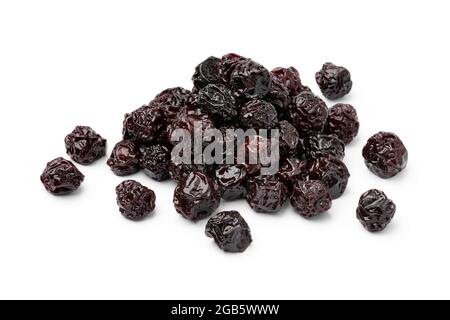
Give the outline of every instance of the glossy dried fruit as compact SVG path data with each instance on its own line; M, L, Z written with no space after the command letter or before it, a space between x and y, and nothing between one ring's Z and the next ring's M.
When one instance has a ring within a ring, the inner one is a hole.
M187 219L194 221L205 218L214 212L219 207L221 194L216 182L201 172L195 171L180 180L175 190L173 200L174 205L177 212Z
M244 252L252 241L251 233L248 225L238 211L225 211L217 214L209 219L207 223L205 232L208 237L213 238L216 244L223 250L227 252Z
M271 78L272 86L271 90L264 98L264 100L272 104L275 108L277 112L280 119L289 119L289 110L292 105L292 100L289 94L288 90L281 81L276 78L271 73Z
M63 158L59 157L47 163L47 165L40 177L40 179L44 186L47 191L55 195L62 195L67 194L74 191L78 189L84 179L84 175L79 171L73 163Z
M299 139L299 134L296 128L292 124L287 121L280 121L279 124L280 135L279 140L279 152L281 156L286 157L292 156L296 154L300 140Z
M211 56L201 63L195 68L195 72L192 78L195 88L199 90L210 84L220 84L221 82L219 72L219 64L221 61L221 59Z
M106 154L106 139L104 139L91 128L87 126L77 126L70 134L66 136L65 141L65 145L67 153L73 160L81 164L90 164L102 157Z
M264 213L274 213L280 211L288 197L288 188L277 176L257 176L249 179L247 189L247 201L254 211Z
M396 211L396 205L387 197L385 193L379 190L373 189L363 194L360 198L358 207L356 211L358 219L364 227L371 232L378 232L384 230L391 221Z
M134 142L127 140L123 140L115 145L112 152L110 157L107 162L108 165L115 174L119 176L123 176L131 174L139 171L139 152Z
M308 137L306 136L317 134L322 132L328 116L328 109L324 101L310 92L304 92L294 98L292 107L290 110L290 115L292 119L292 122L298 131L301 137Z
M140 162L140 166L149 177L158 181L162 181L170 178L169 171L169 166L171 157L171 153L165 146L161 145L152 145L154 146L146 147L142 148L141 153Z
M188 90L181 87L175 87L173 88L169 88L163 91L156 96L148 105L166 105L182 107L185 106L190 97L191 92Z
M343 162L337 159L333 158L324 157L315 160L310 164L309 180L321 180L328 189L332 199L336 199L340 197L344 192L347 186L350 174L347 168Z
M142 219L150 214L155 208L155 203L156 197L154 192L150 189L142 185L138 182L133 180L126 180L121 183L116 187L117 201L118 206L120 211L122 215L128 219L137 221Z
M268 129L275 128L278 124L278 117L277 112L273 105L263 100L252 100L243 106L240 111L240 121L243 126L248 129Z
M171 159L168 168L170 177L175 181L179 181L184 178L192 172L199 171L203 173L210 178L214 178L216 168L214 164L209 165L207 164L199 164L189 163L191 164L183 163L179 163Z
M294 184L298 181L306 181L309 173L309 162L295 158L289 158L282 161L277 175L289 188L291 191Z
M344 96L349 93L352 87L352 82L350 72L346 68L339 66L333 64L328 62L323 65L321 70L316 73L316 81L322 92L325 97L332 100L340 98Z
M231 91L224 86L211 84L204 87L198 94L198 100L197 105L206 113L213 119L216 124L221 125L225 123L230 123L236 118L238 113L235 99Z
M398 136L389 132L379 132L371 137L367 142L362 152L366 165L371 172L382 178L389 178L394 176L404 169L406 167L408 159L408 151Z
M189 133L191 137L194 137L196 123L203 133L208 129L213 129L214 127L213 121L211 119L208 115L198 111L198 110L193 111L188 108L182 108L179 112L174 120L168 127L168 137L172 139L174 132L178 129L185 129Z
M162 109L156 105L150 106L143 106L129 114L126 115L123 125L123 136L124 140L131 140L140 144L150 144L158 140L162 131L167 127Z
M230 87L235 94L243 100L263 98L271 91L271 79L269 71L261 65L250 59L246 59L244 60L240 60L235 66L230 79Z
M332 205L332 201L329 193L325 185L321 181L311 180L309 181L297 181L294 185L292 194L290 198L290 202L299 214L307 218L311 218L329 210Z
M278 67L271 71L272 76L272 80L275 80L279 83L283 85L283 87L287 89L288 93L292 98L298 95L306 89L302 84L299 73L297 69L293 67L286 68Z
M357 136L359 129L360 124L358 119L356 110L352 105L348 104L337 104L332 107L329 110L328 118L324 128L324 133L329 134L334 134L346 144L348 144Z
M323 157L332 157L341 160L343 160L345 156L345 144L335 135L330 135L318 134L320 135L315 135L305 138L303 144L305 151L306 157L309 159L315 159Z
M243 165L223 165L218 169L216 171L216 180L218 185L222 192L222 198L228 201L245 198L247 192L246 187L247 174Z
M236 54L232 53L223 56L219 64L219 73L221 80L224 84L229 85L231 78L231 76L234 70L239 63L246 60L246 58Z

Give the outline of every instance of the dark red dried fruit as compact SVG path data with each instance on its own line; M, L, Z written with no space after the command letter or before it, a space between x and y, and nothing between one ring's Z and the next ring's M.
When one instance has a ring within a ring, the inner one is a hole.
M155 203L156 197L154 192L150 189L142 185L138 182L133 180L126 180L121 183L116 187L117 201L118 206L120 211L122 215L128 219L137 221L142 219L150 214L155 208Z
M143 106L129 114L126 115L123 125L123 136L125 140L131 140L140 144L150 144L158 140L162 131L167 127L162 109L156 105L150 106Z
M222 198L228 201L245 198L247 192L246 189L246 182L247 176L244 165L223 165L218 169L216 171L216 178L218 185L222 192Z
M311 218L329 210L332 205L332 201L329 193L325 185L320 181L312 180L310 181L299 181L294 185L292 194L290 198L290 202L299 214L307 218Z
M371 172L382 178L389 178L394 176L400 172L406 167L408 159L408 151L399 137L392 133L388 132L380 132L370 137L362 152L366 165Z
M78 189L84 179L84 175L79 171L73 163L60 157L53 160L49 162L40 177L40 179L44 186L47 191L55 195L62 195L67 194L74 191Z
M277 112L273 105L263 100L252 100L243 106L240 111L240 121L243 126L248 129L268 129L275 128L278 124L278 117Z
M391 221L396 211L396 206L393 201L388 198L385 193L379 190L373 189L363 194L360 198L358 207L356 211L358 219L364 227L371 232L378 232L384 230Z
M249 179L247 189L247 201L254 211L264 213L274 213L280 211L288 197L288 188L277 176L257 176Z
M231 75L230 82L230 87L235 94L243 100L263 98L271 91L271 83L270 72L261 65L250 59L240 60L236 65Z
M310 167L309 180L321 180L328 189L332 199L336 199L340 197L344 192L347 186L350 174L347 168L343 162L337 159L324 157L317 159L311 163Z
M252 176L259 175L263 166L263 162L261 156L262 155L269 157L271 156L271 139L267 138L257 135L252 135L246 137L244 142L238 141L237 149L239 155L246 155L244 159L240 159L238 155L237 159L236 163L244 165L246 171L248 176Z
M70 134L66 136L65 141L66 150L68 155L75 161L81 164L90 164L102 157L106 154L106 139L104 139L91 128L87 126L77 126Z
M279 124L280 135L279 142L279 151L281 156L286 157L295 155L298 149L299 142L299 134L296 128L292 124L287 121L280 121Z
M197 105L213 119L216 124L221 125L225 123L229 123L233 121L237 116L238 112L236 106L236 101L231 91L224 86L211 84L206 86L201 90L199 92L198 97L198 101Z
M232 53L223 56L219 64L219 73L221 80L224 84L229 85L231 77L232 74L237 65L243 61L247 59L246 58L236 54Z
M192 220L194 221L205 218L214 212L219 207L221 194L216 182L208 177L203 172L195 171L180 180L175 190L173 200L176 211L188 220Z
M209 84L220 84L221 82L219 72L219 64L221 60L215 57L211 56L201 63L195 68L195 72L192 78L195 88L199 90L203 88Z
M119 176L123 176L131 174L139 171L139 152L134 142L127 140L123 140L115 145L110 157L107 162L108 165L115 174Z
M294 125L302 138L310 135L321 133L327 120L328 113L328 109L324 101L310 92L304 92L294 98L294 102L292 107L290 110L290 115Z
M281 163L279 171L277 175L291 190L293 186L297 181L306 181L309 173L309 165L307 161L303 161L296 158L287 158Z
M223 250L227 252L244 252L252 241L251 233L248 225L238 211L225 211L217 214L209 219L207 223L205 232L208 237L213 238L216 244Z
M349 93L352 87L352 82L350 72L346 68L339 66L333 64L328 62L324 64L321 70L316 73L316 81L322 92L325 97L332 100L340 98L344 96Z
M302 84L299 73L294 67L285 68L279 67L271 71L272 76L272 80L276 79L278 83L282 84L284 88L286 88L288 92L291 97L295 97L296 96L305 90L305 88Z
M191 92L188 90L181 87L173 87L175 88L170 88L163 91L156 96L148 105L166 105L182 107L185 106L190 97Z
M140 166L149 177L158 181L162 181L170 178L169 171L169 166L171 157L171 153L165 146L161 145L152 145L154 146L146 147L142 148L141 153L140 162Z
M199 128L204 134L205 130L214 128L213 122L208 115L204 114L200 112L191 110L187 108L182 108L172 123L168 127L168 136L170 139L173 137L173 133L178 129L185 129L189 133L191 137L194 137L195 128L196 122L199 126Z
M324 133L329 134L336 134L345 144L349 144L358 134L360 124L358 119L356 110L352 105L346 104L337 104L332 107L329 110L328 118L324 128Z
M320 134L318 135L310 136L304 139L303 145L305 150L306 157L309 159L315 159L323 157L332 157L341 160L343 160L345 156L345 144L335 135L328 135Z

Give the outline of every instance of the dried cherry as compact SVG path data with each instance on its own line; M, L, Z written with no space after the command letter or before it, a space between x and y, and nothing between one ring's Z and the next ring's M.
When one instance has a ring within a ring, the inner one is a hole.
M384 230L391 221L396 211L396 206L393 201L388 198L385 193L379 190L373 189L364 193L360 198L357 210L356 211L358 219L364 227L366 229L371 232L378 232Z
M112 152L110 157L107 162L108 165L115 174L119 176L123 176L131 174L136 172L140 170L139 159L139 151L136 146L135 143L129 140L123 140L115 145Z
M263 100L252 100L243 106L240 111L240 121L243 126L248 129L268 129L275 128L278 123L278 117L277 112L273 105Z
M84 180L84 176L77 168L73 163L63 158L59 157L47 163L47 165L40 177L40 179L44 186L47 191L55 195L62 195L67 194L74 191L78 189Z
M220 84L221 82L219 72L219 64L221 61L221 59L211 56L201 63L195 68L195 72L192 78L192 80L196 89L199 90L210 84Z
M269 71L261 65L250 59L243 60L240 60L235 66L230 79L230 87L241 100L246 100L259 98L263 98L271 91L271 79Z
M337 104L329 109L329 113L327 121L324 128L324 132L327 134L336 134L345 144L349 144L358 134L360 124L358 119L356 110L352 105L348 104Z
M297 181L294 185L290 201L292 205L300 215L307 218L311 218L329 210L332 206L332 202L331 197L325 185L321 181L313 180L308 181Z
M329 135L320 134L316 135L310 136L305 139L303 144L305 151L306 157L309 159L315 159L328 156L333 157L340 160L343 160L345 156L345 144L335 135Z
M131 140L137 143L150 144L158 140L162 132L166 127L167 125L165 121L163 110L157 105L153 105L151 106L143 106L129 114L126 115L123 125L123 136L124 140Z
M321 133L328 117L328 109L324 101L310 92L303 92L294 98L294 102L292 107L290 110L290 115L294 125L298 131L301 137L306 137L310 135Z
M315 160L311 163L308 176L309 180L321 180L328 189L332 199L336 199L340 197L344 192L347 186L350 174L347 168L343 162L335 158L323 157Z
M350 72L346 68L339 66L333 64L328 62L323 65L321 70L316 73L316 81L322 92L324 96L329 99L334 100L342 97L349 93L352 87L352 82Z
M274 213L279 211L283 206L288 196L288 188L277 176L257 176L249 179L247 189L247 194L246 198L251 208L257 212L266 213Z
M216 178L218 185L222 192L222 198L228 201L245 198L247 192L246 187L247 174L243 165L223 165L218 169L216 171Z
M150 214L155 208L155 203L156 197L154 192L150 189L144 186L138 182L133 180L126 180L119 184L116 188L117 199L117 203L119 207L119 211L123 214L122 215L128 219L137 221L142 219Z
M244 252L251 243L252 241L251 233L248 225L238 211L225 211L217 214L209 219L207 223L205 232L208 237L213 238L216 244L223 250L227 252Z
M154 179L158 181L162 181L170 178L169 171L169 167L171 156L171 154L167 147L160 145L152 145L154 146L145 147L141 149L140 163L140 167L143 169L145 174Z
M106 139L104 139L98 134L90 127L86 126L77 126L70 134L65 137L65 145L67 153L73 160L81 164L90 164L102 157L106 154Z

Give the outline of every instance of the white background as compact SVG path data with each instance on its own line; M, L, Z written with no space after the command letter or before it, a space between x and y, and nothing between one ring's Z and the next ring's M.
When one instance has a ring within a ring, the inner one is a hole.
M0 2L0 103L1 113L0 200L0 298L199 298L289 298L450 298L448 167L448 88L449 84L448 1L219 1L15 1ZM222 204L220 209L238 209L251 226L254 242L244 254L223 254L204 233L205 221L191 223L177 214L172 206L173 182L158 183L139 173L133 177L153 189L157 195L157 210L151 218L136 224L121 217L115 202L115 186L123 180L113 174L105 164L106 158L89 167L79 167L87 177L80 191L68 197L54 197L45 191L38 178L48 160L65 155L63 139L76 125L89 125L109 140L109 150L120 139L123 114L147 103L161 90L173 86L191 87L190 78L196 65L210 55L221 56L230 51L250 57L270 68L293 65L300 70L303 82L319 93L313 77L323 62L331 61L349 68L355 83L351 94L341 101L352 103L358 110L361 126L359 137L347 148L346 162L352 175L345 195L334 203L330 213L308 222L288 207L275 216L253 213L244 201ZM407 169L392 180L381 180L367 170L360 154L367 137L381 130L393 131L402 138L409 151L410 159ZM373 187L383 189L397 203L397 212L392 224L382 234L370 234L363 229L354 216L359 195Z

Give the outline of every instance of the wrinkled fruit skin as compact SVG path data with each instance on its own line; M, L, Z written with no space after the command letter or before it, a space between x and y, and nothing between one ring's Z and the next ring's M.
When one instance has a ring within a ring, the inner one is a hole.
M295 155L298 149L299 141L299 134L296 128L292 124L287 121L280 121L279 124L280 135L279 146L279 152L281 156L286 157Z
M216 170L216 178L218 185L222 192L222 198L227 201L245 198L247 193L246 186L247 174L243 165L224 165Z
M298 131L301 137L305 137L316 134L321 133L325 125L328 115L328 109L324 101L310 92L304 92L294 98L293 105L289 112L294 125Z
M107 164L116 175L121 176L132 174L140 170L139 157L139 152L134 142L127 140L123 140L115 145L112 152L110 157L107 161Z
M278 124L278 117L277 112L273 105L263 100L252 100L243 106L240 111L240 121L244 128L257 130L260 129L268 129L275 128Z
M356 109L352 105L346 104L337 104L329 109L329 113L327 121L324 128L324 133L329 134L334 134L346 144L349 144L358 134L360 125L357 114Z
M229 123L233 121L236 117L238 113L236 106L236 102L234 97L231 91L224 86L211 84L206 86L201 90L199 91L198 98L198 106L212 118L216 124L221 125L225 123Z
M399 137L392 133L388 132L379 132L371 137L367 142L362 152L366 165L372 173L382 178L389 178L395 176L406 167L408 159L408 151Z
M309 180L319 180L327 187L331 197L333 200L339 198L344 192L347 186L350 174L347 168L343 162L337 159L324 157L315 160L311 163L309 171Z
M247 190L247 196L246 198L251 208L257 212L264 213L273 213L277 212L281 209L288 197L288 188L278 177L272 176L257 176L249 179Z
M196 221L207 217L215 211L219 207L221 194L216 182L208 177L203 172L195 171L180 180L175 190L173 201L176 211L182 215L185 218L189 220Z
M318 181L310 180L312 181L297 181L294 186L290 200L291 204L296 210L299 214L307 218L311 218L329 210L332 206L332 202L331 197L326 187L322 182Z
M285 88L286 88L288 93L291 97L295 97L305 90L305 88L302 84L299 73L297 69L293 67L286 68L278 67L271 71L273 81L277 81L279 83Z
M214 173L216 169L215 165L202 164L198 164L190 163L192 164L181 163L177 163L171 159L168 167L169 171L170 178L175 181L179 181L184 178L192 172L199 171L211 178L214 178Z
M324 96L330 100L334 100L342 97L349 93L352 87L352 82L350 72L346 68L329 63L325 63L320 71L316 72L316 81Z
M219 63L219 75L222 82L228 86L229 86L232 74L238 64L246 60L246 58L237 54L231 53L224 55Z
M366 229L371 232L378 232L384 230L394 216L396 209L396 205L387 197L385 193L379 190L373 189L363 194L360 198L358 207L356 211L358 219L364 227Z
M188 101L190 97L191 92L188 90L181 87L176 87L172 88L169 88L163 91L156 96L148 105L167 105L180 107L185 106Z
M279 169L278 176L289 188L291 191L296 181L306 181L309 173L309 165L307 161L296 158L289 158L282 161Z
M171 157L171 153L165 146L161 145L154 145L149 147L145 147L141 150L140 165L146 175L153 179L158 181L162 181L170 178L169 171L169 166Z
M199 90L203 88L209 84L220 84L221 82L219 72L219 63L222 61L218 58L211 56L201 63L195 68L195 72L192 78L193 83L195 88Z
M154 192L146 187L142 185L138 182L131 180L124 181L116 187L117 201L118 206L120 211L125 218L136 221L142 219L150 214L155 208L155 203L156 197Z
M311 136L305 139L303 144L305 151L307 159L315 159L323 157L332 157L341 160L343 160L345 156L345 144L335 135L330 135L318 134L320 135Z
M143 106L129 114L126 115L123 125L123 136L124 140L131 140L137 143L149 144L158 139L162 131L166 128L166 124L163 111L159 106L155 105L151 106Z
M288 111L292 104L292 100L289 94L288 90L281 81L274 77L274 76L271 72L271 78L272 86L271 90L264 98L264 100L271 103L275 108L278 114L280 119L287 119L289 116Z
M246 100L259 98L263 98L271 91L271 81L270 72L261 65L250 59L246 59L244 60L240 60L236 65L231 75L230 82L230 87L241 100Z
M213 238L216 244L223 250L227 252L244 252L251 243L252 239L250 229L248 225L238 211L225 211L217 214L209 219L207 223L205 232L208 237Z
M81 164L90 164L102 157L106 154L106 139L104 139L91 128L87 126L77 126L70 134L66 136L65 141L65 145L67 153L73 160Z
M62 195L67 194L74 191L78 189L84 179L84 175L79 171L73 163L60 157L53 160L48 163L41 176L40 175L40 179L44 186L47 191L55 195Z

